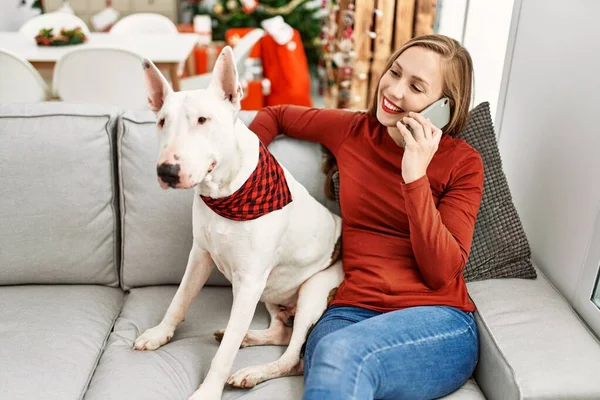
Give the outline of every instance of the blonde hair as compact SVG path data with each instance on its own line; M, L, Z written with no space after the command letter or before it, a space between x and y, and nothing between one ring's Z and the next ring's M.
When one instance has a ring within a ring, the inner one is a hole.
M432 34L413 38L392 54L385 67L372 94L367 113L376 117L377 107L377 95L381 78L385 75L399 56L407 49L411 47L421 47L432 51L440 55L442 59L442 70L443 78L442 97L448 97L450 101L451 119L449 123L443 130L446 135L455 136L466 126L469 116L469 112L472 95L473 77L473 69L472 60L467 50L457 41L444 35Z
M388 71L399 56L407 49L411 47L421 47L433 51L441 56L443 80L442 97L448 97L450 101L451 119L448 125L442 129L445 135L456 136L462 131L468 122L470 105L472 99L474 74L472 60L468 51L457 41L445 35L433 34L413 38L406 43L391 55L372 93L367 113L376 118L377 108L377 98L380 80ZM332 175L338 170L336 161L331 152L325 148L325 160L321 168L326 173L325 188L325 195L331 199L335 199Z

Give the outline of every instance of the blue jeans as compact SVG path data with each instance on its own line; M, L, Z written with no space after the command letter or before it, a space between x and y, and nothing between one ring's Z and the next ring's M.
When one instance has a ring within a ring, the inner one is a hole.
M444 396L460 388L472 374L478 361L478 341L477 328L473 314L444 306L428 306L414 307L383 313L356 307L338 307L328 308L311 333L306 344L304 373L305 389L303 400L431 399Z

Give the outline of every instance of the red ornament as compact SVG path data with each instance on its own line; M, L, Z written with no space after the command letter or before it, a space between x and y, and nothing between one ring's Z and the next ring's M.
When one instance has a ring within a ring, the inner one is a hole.
M249 14L253 13L256 9L258 6L258 1L256 0L241 0L242 4L242 9L244 13Z
M345 39L351 39L353 33L353 29L350 27L349 27L345 29L342 34Z

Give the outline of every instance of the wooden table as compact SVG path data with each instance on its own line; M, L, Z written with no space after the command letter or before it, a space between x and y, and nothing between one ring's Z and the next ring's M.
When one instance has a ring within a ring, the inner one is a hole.
M108 46L130 50L150 60L160 69L169 71L169 77L175 91L180 90L180 78L178 72L179 63L186 63L189 71L195 71L192 53L198 40L198 35L191 33L183 33L167 35L144 34L140 35L122 35L106 33L91 33L86 43L77 45L63 46L38 46L33 38L27 37L17 32L0 32L0 47L17 54L26 59L37 69L52 69L57 61L65 54L75 48L80 48L86 46Z

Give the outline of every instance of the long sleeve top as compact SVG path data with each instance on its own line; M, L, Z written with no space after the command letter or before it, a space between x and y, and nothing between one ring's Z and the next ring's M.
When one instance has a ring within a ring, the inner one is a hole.
M317 109L295 106L273 106L260 110L249 127L266 146L279 134L320 143L332 152L337 161L340 177L340 207L342 219L342 259L345 276L331 305L357 306L384 312L413 306L444 305L470 312L476 307L469 297L462 273L470 251L476 218L481 200L483 187L483 164L479 153L463 140L443 135L424 176L416 181L404 184L401 167L404 149L396 144L376 118L365 113L331 109Z

